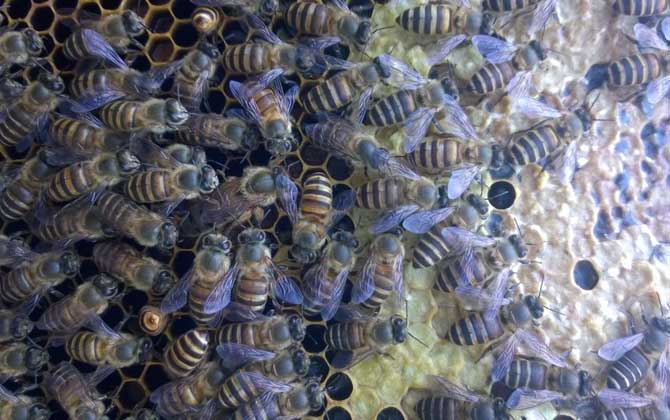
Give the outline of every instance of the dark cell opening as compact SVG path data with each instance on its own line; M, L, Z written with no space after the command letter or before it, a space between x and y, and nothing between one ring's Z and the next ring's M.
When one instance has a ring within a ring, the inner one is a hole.
M122 304L124 308L129 312L136 313L143 306L148 303L148 298L145 292L138 290L131 290L124 294L122 300Z
M101 16L101 11L99 7L96 3L88 3L81 6L80 10L77 14L78 19L91 20L92 17L97 16Z
M492 184L489 189L487 196L490 204L495 208L503 210L509 208L513 205L516 198L516 191L514 187L511 183L504 181L499 181Z
M341 351L327 350L325 354L327 359L331 366L337 369L343 369L349 366L353 359L353 353L350 351Z
M78 2L77 0L54 0L54 8L59 15L62 16L70 15L74 10Z
M335 407L329 410L328 410L326 414L326 418L330 420L351 420L352 418L351 416L344 408L340 407Z
M145 383L151 392L156 389L170 380L160 365L152 365L148 368L144 377Z
M172 337L176 337L186 332L195 328L196 324L191 318L187 317L181 317L173 320L173 321L170 327L170 331L172 335Z
M574 418L570 416L566 415L559 415L553 418L555 419L552 420L574 420Z
M103 315L102 314L102 318L106 323L106 324L112 328L114 328L125 318L124 313L121 307L117 305L110 305Z
M224 39L227 45L241 44L246 41L247 35L247 30L246 26L239 21L231 21L227 22L223 29Z
M187 0L175 0L172 5L171 8L175 16L179 19L185 19L189 18L196 7L191 1Z
M302 162L296 156L292 155L286 158L284 162L284 166L287 170L289 175L292 179L297 179L302 172L303 168Z
M397 408L393 407L389 407L379 412L377 416L377 420L404 420L404 417L402 413Z
M579 260L573 269L573 277L577 285L584 290L591 290L595 288L599 280L599 275L592 262L588 260Z
M168 4L170 0L148 0L150 5L161 5Z
M140 378L141 375L144 370L144 364L139 364L133 365L122 369L122 371L125 377L136 378L134 379Z
M101 381L96 387L99 392L106 393L111 393L116 390L121 383L121 375L116 371L115 371Z
M162 39L154 39L152 43L149 45L148 50L150 58L155 62L165 62L169 60L173 52L173 46L171 41L167 37Z
M170 13L166 11L159 11L150 15L148 22L148 26L152 33L165 33L169 31L174 21L174 19ZM174 41L177 41L176 37Z
M226 97L221 91L217 90L209 90L207 97L207 102L209 106L211 112L216 113L221 113L225 106L226 101Z
M137 382L128 382L123 385L119 393L119 401L122 407L128 409L132 409L143 400L145 392L141 385Z
M48 7L42 7L35 10L31 18L31 23L33 28L37 31L41 31L46 30L50 27L53 22L54 18L54 14L51 8L47 6Z
M148 58L143 54L137 54L135 58L130 66L134 69L142 72L147 71L151 68L151 64Z
M292 233L290 220L287 216L283 216L285 217L280 218L277 223L275 227L275 233L280 243L287 245L292 244Z
M177 276L180 277L190 270L193 264L194 256L193 252L189 251L182 251L177 254L174 263L174 269Z
M121 4L121 0L101 0L100 3L103 9L110 10L114 10L118 8Z
M31 2L22 0L13 0L9 5L9 10L8 12L10 17L14 19L21 19L26 17L30 10L31 6Z
M57 41L61 43L64 43L71 33L72 32L69 26L59 21L60 22L57 22L54 28L54 35Z
M192 46L196 44L198 40L198 33L194 27L190 23L178 25L173 34L173 38L175 42L178 46L187 48Z
M87 278L92 276L98 273L98 270L96 266L92 260L85 260L81 262L80 267L80 273L83 278Z
M313 324L306 327L306 335L304 340L303 345L306 351L312 353L319 353L323 351L326 347L324 336L326 329L324 326L315 324Z
M323 164L328 156L327 152L314 146L308 143L302 147L300 151L300 155L304 163L308 165L319 166Z
M327 169L328 173L333 179L341 181L348 179L353 171L353 167L344 160L333 156L329 160L327 164Z
M277 220L278 216L278 211L276 206L272 206L264 209L263 218L261 225L261 229L269 229L274 225Z
M326 384L326 390L330 398L334 400L341 401L345 400L349 398L353 390L353 385L350 378L346 374L342 373L336 373L329 378Z

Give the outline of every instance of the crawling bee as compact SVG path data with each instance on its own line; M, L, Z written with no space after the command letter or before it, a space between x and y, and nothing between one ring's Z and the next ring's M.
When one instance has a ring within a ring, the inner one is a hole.
M150 401L155 404L158 414L166 418L171 418L185 413L194 414L201 412L206 409L209 401L216 396L216 393L225 378L225 373L217 366L217 362L208 362L192 375L172 381L158 388L151 393L150 397Z
M407 159L417 171L422 174L431 175L446 174L455 168L466 166L478 166L486 168L491 167L495 168L501 166L502 162L500 162L503 156L495 146L481 143L464 142L451 138L430 138L420 143L417 148L407 155Z
M587 418L583 415L589 415L596 420L601 420L622 419L626 420L637 419L644 420L665 419L670 416L670 410L667 405L667 400L662 397L654 399L622 391L608 389L598 391L597 396L586 400L585 404L573 404L578 407L575 411L582 418ZM597 417L594 413L598 413Z
M214 8L238 8L242 14L249 15L257 15L265 22L270 22L281 9L279 0L191 0L192 3L199 6Z
M306 385L298 384L294 385L288 390L278 394L266 393L254 400L239 407L233 415L233 419L238 420L259 420L267 418L302 418L310 412L321 409L324 403L324 399L323 392L317 381L309 381Z
M371 25L370 21L355 14L348 7L345 1L333 0L328 5L306 1L293 2L286 11L286 23L302 34L322 36L334 36L339 37L341 41L354 47L360 51L364 50L372 36Z
M115 152L120 150L129 146L130 137L129 133L119 132L103 127L103 123L88 114L85 119L77 119L61 116L55 119L49 128L48 136L51 145L74 151L75 154L81 154L99 152Z
M481 5L482 10L485 14L502 15L513 18L532 12L532 20L530 25L526 31L530 34L534 34L544 28L549 18L555 10L556 0L526 0L514 2L507 2L495 0L484 0Z
M95 389L96 384L102 379L100 375L92 374L92 376L86 377L82 374L71 364L67 362L62 362L50 371L46 373L44 381L45 389L52 397L56 399L68 415L72 418L96 420L102 420L107 417L103 415L107 410L100 396Z
M272 70L246 84L231 80L229 86L232 94L244 109L244 113L240 113L240 117L256 124L265 142L265 147L272 155L284 155L288 153L296 146L297 142L292 132L293 126L290 114L298 91L298 85L293 85L288 92L284 93L282 85L277 78L282 70ZM272 87L267 86L272 82Z
M171 287L176 283L175 275L169 267L148 256L142 254L130 246L120 242L102 242L95 245L93 249L93 260L100 271L107 273L137 289L150 292L154 295L159 296L166 294Z
M176 226L169 220L160 215L134 203L122 195L109 191L103 191L96 200L96 207L105 223L112 227L114 231L122 235L134 239L139 245L150 247L156 246L162 249L170 249L175 246L178 234Z
M355 250L358 246L358 242L355 237L347 232L342 231L334 234L317 262L305 272L302 281L302 287L304 298L304 311L309 315L320 314L324 321L330 320L335 314L340 304L348 276L356 261Z
M226 324L220 327L216 334L217 344L234 343L257 349L277 352L288 348L302 341L305 336L305 329L304 320L299 315L279 316L266 317L259 315L254 321Z
M213 314L217 313L231 304L230 311L241 318L253 319L263 311L270 295L273 299L293 304L302 304L302 295L294 280L282 274L273 263L270 248L265 244L266 237L265 232L259 229L250 228L241 232L238 236L238 248L234 264L222 279L218 282L205 301L204 312L208 314Z
M172 95L176 95L185 108L193 112L198 112L203 98L207 90L209 79L213 76L216 66L216 61L220 54L218 48L214 45L203 42L172 66L178 69L176 72L171 90Z
M41 130L47 121L49 112L53 111L60 102L60 96L65 87L62 79L58 76L45 73L40 73L37 80L30 83L19 98L14 101L6 110L4 119L0 123L0 145L7 147L16 147L20 150L25 150L32 140L32 135Z
M98 274L88 281L78 286L74 293L49 306L39 319L36 324L39 329L56 333L66 334L75 332L83 326L87 326L94 331L114 336L119 334L109 328L99 315L107 309L110 299L116 295L118 290L118 281L104 274Z
M64 344L66 353L74 360L96 366L109 366L115 368L122 368L145 362L152 358L152 343L150 339L145 337L135 337L128 334L110 333L110 331L104 333L98 332L80 331L66 338Z
M160 308L164 314L171 313L179 309L188 303L191 317L200 324L206 324L214 321L217 317L215 313L210 313L205 310L205 303L208 296L230 269L231 262L230 260L231 244L226 236L218 234L208 234L202 239L191 270L181 278L162 300Z
M52 177L46 189L46 196L54 202L65 202L70 201L90 192L101 190L117 184L140 169L140 160L128 150L122 150L116 153L101 153L90 159L77 162L64 168Z
M458 7L445 3L430 3L406 9L397 16L395 20L397 24L407 31L422 35L451 35L455 37L459 35L465 35L488 34L492 32L493 21L492 16L465 6ZM453 48L460 44L466 37L458 37L462 39Z
M3 170L9 172L3 175L5 179L0 186L0 216L7 221L13 221L26 218L33 209L38 201L39 194L47 184L53 174L57 172L59 168L54 166L49 163L46 153L42 150L33 157L24 162L20 168L16 168L5 166Z
M476 394L441 377L431 375L430 379L436 385L430 396L426 396L418 400L414 407L414 411L420 420L454 420L458 419L479 420L506 420L510 418L505 405L505 401L499 398L489 399Z
M67 278L75 275L79 272L80 261L76 253L68 250L58 250L46 253L39 254L10 271L0 278L0 298L6 304L11 306L25 302L36 295L40 296L48 289L59 284Z
M200 6L193 11L191 15L191 22L194 27L202 37L207 37L217 32L223 21L224 17L222 10L216 7Z
M20 342L0 344L0 376L5 380L10 377L16 378L25 375L35 375L47 364L49 357L46 351L40 348Z
M0 74L4 73L11 65L29 65L37 62L37 58L41 53L44 48L44 44L39 34L35 30L27 28L17 31L7 31L0 35Z
M8 107L18 98L19 98L25 89L25 85L7 77L0 80L0 117L3 118Z
M179 378L188 376L193 372L207 359L209 347L209 333L203 330L195 329L186 332L178 337L165 348L163 355L164 369L171 378Z
M0 266L6 266L11 267L16 266L20 263L33 257L34 255L29 246L21 237L17 236L8 237L0 234Z
M159 134L169 131L174 131L188 120L188 111L175 99L157 99L153 98L143 101L116 100L103 106L100 110L100 115L103 122L109 127L120 131L142 132L146 131Z
M640 17L656 16L665 14L668 10L668 0L615 0L613 6L614 12L624 15Z
M43 420L48 420L50 416L49 410L43 403L36 399L22 394L17 395L0 385L0 417L10 419Z
M63 246L69 246L81 240L96 240L106 237L109 232L104 225L100 212L95 208L89 207L87 197L82 197L85 199L77 201L60 209L51 209L43 210L39 208L29 222L32 233L41 240Z
M395 294L396 301L404 298L404 271L403 266L405 250L402 240L402 233L394 232L380 235L374 239L369 248L367 259L352 290L351 303L358 304L365 308L376 312L391 295Z
M222 115L212 113L206 114L196 114L192 113L186 123L177 130L176 135L176 139L183 143L198 146L215 148L223 150L246 152L250 152L257 149L261 139L261 134L255 125L247 123L245 120L235 117L226 117Z

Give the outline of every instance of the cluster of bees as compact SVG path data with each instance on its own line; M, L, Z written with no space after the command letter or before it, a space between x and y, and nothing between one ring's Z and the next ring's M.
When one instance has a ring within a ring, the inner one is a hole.
M196 47L175 62L140 73L126 63L148 27L133 10L80 21L64 44L64 55L79 66L69 83L42 68L43 41L34 30L4 27L0 36L1 96L0 145L13 154L30 157L21 165L2 164L0 216L6 223L25 221L26 230L0 238L0 340L0 411L2 419L49 419L48 401L56 401L71 419L108 419L105 398L95 387L114 370L158 359L170 381L151 391L150 403L133 418L193 418L278 419L301 418L324 407L324 387L310 375L310 360L302 346L306 318L328 320L323 339L343 370L413 338L407 326L404 276L406 260L415 269L438 267L434 293L449 293L468 313L448 327L442 338L457 346L495 345L491 378L514 391L505 399L483 396L435 375L412 409L419 419L507 419L516 411L551 402L583 419L670 419L667 403L669 318L653 317L631 335L605 344L597 353L608 363L605 386L598 390L590 373L569 367L566 355L554 351L531 331L546 309L541 294L514 296L513 269L529 261L521 232L490 232L485 228L493 197L474 192L487 171L517 170L529 164L540 164L567 185L574 174L576 146L595 125L596 90L606 88L629 97L643 95L650 104L660 103L670 90L669 62L670 22L666 0L616 0L617 13L644 18L632 28L640 53L592 66L584 77L584 99L560 111L533 94L532 72L547 55L540 33L554 12L555 0L483 1L481 5L433 3L408 8L396 17L396 29L429 38L425 53L430 64L442 64L454 50L472 44L487 61L467 80L459 80L447 67L426 77L390 53L369 57L364 50L381 29L342 2L194 0L193 24L202 36ZM463 108L493 95L509 96L515 111L538 122L503 141L481 139ZM301 182L292 177L287 155L306 144L320 148L364 174L368 181L338 192L326 173L312 170ZM136 314L139 333L124 332L126 320L111 327L101 317L125 289L148 293L152 301ZM291 245L285 261L279 263L262 227L267 208L278 204L291 222ZM197 238L197 253L183 276L143 251L150 249L168 253L184 238ZM217 42L218 21L227 13L239 13L252 35L249 41L219 49ZM272 156L267 165L247 165L240 177L226 176L211 156L218 154L248 156L260 148ZM217 71L240 77L225 86L239 104L221 113L211 111L206 92ZM171 340L160 355L152 348L174 313L184 309L198 326ZM49 346L63 347L70 359L96 368L86 374L67 361L47 370L48 348L30 338L34 330L49 331ZM97 273L60 297L53 288L80 274L82 245L90 246ZM500 38L495 31L511 19L527 19L531 41L522 45ZM362 247L361 225L352 231L340 222L356 207L376 216L366 230L375 236ZM266 25L279 13L295 38L286 42ZM391 128L402 134L401 152L391 152L379 132ZM643 396L629 391L649 375L655 377L656 391ZM17 80L15 69L38 68L38 77L27 85ZM358 61L327 53L338 44L347 46ZM296 99L307 116L298 128L293 117ZM314 82L306 90L294 81L296 74ZM378 316L384 306L401 315ZM515 354L518 346L526 348L526 356Z

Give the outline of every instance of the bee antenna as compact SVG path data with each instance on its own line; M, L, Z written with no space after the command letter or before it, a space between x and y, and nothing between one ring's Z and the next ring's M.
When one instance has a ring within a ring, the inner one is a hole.
M599 91L596 96L589 106L587 107L587 111L590 112L593 107L598 100L601 94Z
M548 306L543 305L542 307L545 309L546 309L561 316L565 317L565 314L562 313L556 309L552 308Z
M426 343L421 340L416 336L410 332L409 331L407 332L409 336L424 346L424 347L429 348L429 347Z
M660 295L658 291L655 291L656 295L659 305L660 310L661 312L661 316L664 317L663 305L661 301Z
M520 239L521 237L522 239L523 235L521 231L520 227L516 218L515 216L513 219L515 223Z
M540 299L543 289L543 284L544 286L545 277L543 273L542 278L540 285L539 291L537 296L538 300Z
M391 29L395 27L395 26L392 25L392 26L381 27L376 29L372 31L372 34L376 33L376 32L388 29Z

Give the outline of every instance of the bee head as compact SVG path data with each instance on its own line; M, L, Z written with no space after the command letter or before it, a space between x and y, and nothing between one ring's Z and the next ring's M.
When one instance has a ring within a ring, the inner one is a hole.
M49 357L48 353L41 348L32 346L26 350L25 357L25 366L31 371L37 371L47 364Z
M505 153L504 149L498 145L489 146L490 153L489 168L494 170L498 170L502 168L505 162Z
M511 234L508 238L509 243L513 246L515 254L519 258L523 258L527 256L528 249L525 244L522 240L520 236L516 234Z
M168 99L165 104L166 118L166 122L168 126L178 126L183 124L187 121L189 117L189 113L183 106L180 102L175 99Z
M573 113L578 120L580 124L579 128L579 134L590 131L592 125L593 119L589 111L583 108L579 108Z
M158 241L160 247L164 249L170 249L174 247L176 243L178 235L178 231L175 225L171 222L165 222L160 225Z
M505 420L509 419L509 415L508 415L505 401L501 398L495 398L491 404L493 409L493 415L492 419L499 420Z
M258 11L260 16L268 17L272 17L276 12L280 10L280 5L279 0L261 0Z
M398 316L391 316L390 322L392 329L393 342L398 343L402 343L406 340L407 336L407 325L406 320Z
M201 249L210 248L219 250L227 254L230 253L232 246L231 242L227 236L221 234L215 233L208 233L202 240Z
M266 236L264 231L259 229L251 228L253 229L248 229L240 233L238 237L238 242L241 244L262 244L265 242Z
M578 371L579 382L578 395L584 397L589 396L592 392L592 385L593 379L589 372L583 370Z
M547 55L546 51L539 41L534 40L530 42L525 50L526 58L526 62L532 65L538 62L542 61L546 59Z
M201 52L206 56L212 59L216 59L220 54L218 48L214 45L210 43L206 42L203 42L199 44L197 48Z
M318 258L319 254L316 250L307 249L300 246L295 243L291 248L291 253L296 261L301 262L299 263L305 264L314 262Z
M93 285L102 296L109 299L113 297L117 294L118 290L118 281L110 276L102 274L94 276L93 282L92 280Z
M60 76L45 72L41 72L38 76L38 81L48 90L55 93L62 93L65 88L65 84Z
M647 331L645 333L645 343L651 348L658 351L664 350L670 337L670 319L666 318L653 317L649 323Z
M440 80L440 84L443 92L455 100L458 100L459 94L458 88L454 82L450 77L445 77Z
M310 365L310 358L308 358L304 350L300 349L297 349L291 353L292 370L298 375L302 376L306 375L309 369Z
M482 197L478 195L474 194L468 194L466 198L467 203L471 205L474 209L475 208L478 214L483 215L487 214L490 208L489 203Z
M298 47L294 50L288 48L286 54L292 54L292 57L286 57L286 61L290 62L294 62L299 72L304 73L309 73L314 67L317 63L317 59L316 52L308 48L302 47Z
M526 295L524 299L525 306L528 308L529 312L533 319L538 319L542 317L544 313L544 308L538 296L530 295Z
M371 38L372 33L371 28L371 24L368 20L364 20L359 24L354 36L354 41L361 47L367 45Z
M291 133L287 131L287 128L283 121L279 120L275 120L268 125L268 131L276 133L276 135L270 136L266 140L265 145L268 152L275 156L281 156L290 153L295 145L295 139Z
M50 412L46 406L40 403L36 403L31 406L27 411L28 411L26 415L26 420L48 420L50 416Z
M604 85L607 79L608 69L607 64L603 63L598 63L591 66L585 75L585 79L588 91L600 88Z
M376 71L379 76L384 79L391 77L392 71L391 67L386 61L385 56L381 55L376 57L372 60Z
M490 13L484 13L481 18L481 25L479 29L479 34L487 35L491 35L494 31L493 27L496 19L494 15Z
M176 279L174 275L171 270L165 269L160 269L157 273L152 284L151 290L153 294L159 296L163 295L168 292L176 282Z
M26 41L28 51L30 55L36 56L40 54L44 47L44 43L43 43L42 39L38 33L32 29L25 29L23 33Z
M70 277L74 275L78 272L80 263L79 259L76 253L70 251L66 251L61 255L57 269L57 271L61 272L67 276Z
M120 171L125 175L131 174L135 172L140 168L141 164L140 160L128 150L121 150L116 155Z
M147 337L142 337L137 340L138 356L139 360L145 362L151 360L153 352L153 344L151 340Z
M305 336L305 328L303 320L300 316L296 315L290 315L287 320L290 334L292 341L299 342L303 340Z
M323 407L324 399L323 391L319 385L318 380L310 380L305 386L305 391L308 398L309 407L314 411L321 409Z
M201 172L201 176L199 188L201 193L208 194L210 193L219 186L219 179L217 175L215 170L209 165L204 165L200 168Z
M25 338L32 330L34 325L32 321L27 317L23 315L18 315L13 319L12 326L12 336L17 340L21 340Z
M125 29L128 34L132 37L138 36L144 33L146 26L144 22L141 17L137 15L133 10L127 10L122 13L122 21Z

